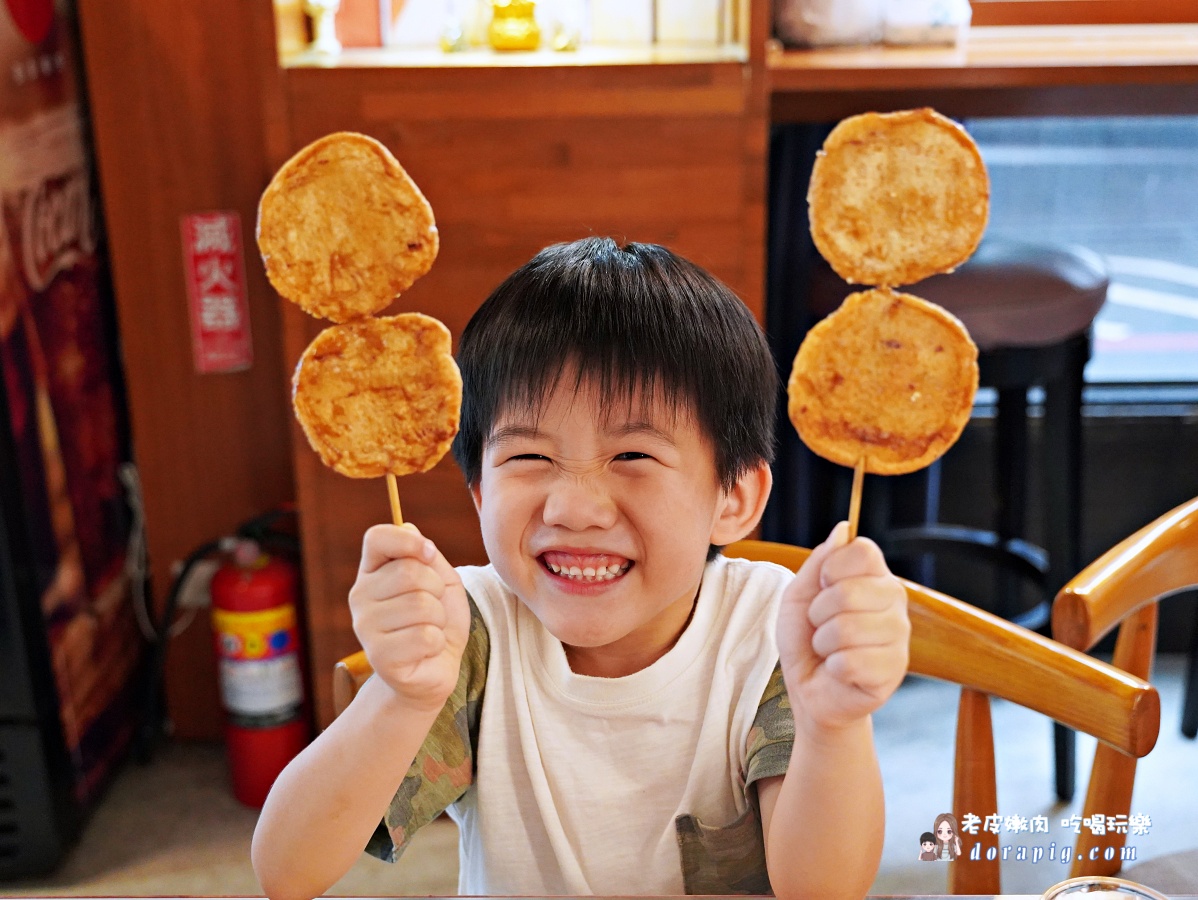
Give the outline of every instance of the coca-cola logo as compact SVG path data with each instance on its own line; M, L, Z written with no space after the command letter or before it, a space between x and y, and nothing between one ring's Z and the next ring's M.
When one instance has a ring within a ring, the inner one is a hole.
M53 279L56 274L76 264L81 258L91 255L95 249L95 225L88 179L84 173L78 172L63 179L42 182L38 188L27 195L23 219L23 266L27 283L35 290L43 290Z
M14 23L24 37L31 43L40 44L49 34L54 21L54 14L53 0L4 0L10 15Z

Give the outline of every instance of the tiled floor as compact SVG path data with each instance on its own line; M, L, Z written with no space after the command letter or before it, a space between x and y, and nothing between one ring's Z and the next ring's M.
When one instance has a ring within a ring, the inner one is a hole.
M256 813L237 804L227 789L223 752L219 746L175 745L164 748L148 768L130 764L109 791L80 842L54 877L32 881L0 883L0 896L254 895L259 893L247 856ZM876 718L876 731L887 794L886 844L873 894L939 893L945 891L945 866L917 861L918 837L949 804L956 689L931 681L910 679ZM1135 838L1141 881L1174 893L1198 893L1198 743L1184 740L1178 729L1183 659L1165 656L1155 679L1162 694L1162 733L1156 749L1140 765L1133 811L1151 816L1149 834ZM1043 718L1006 703L995 704L994 726L998 744L999 814L1025 816L1047 815L1053 829L1045 837L1060 844L1069 839L1059 820L1080 807L1084 786L1070 807L1053 803L1050 726ZM393 867L364 856L329 894L367 896L452 894L456 887L456 828L444 819L419 832L405 857ZM1037 893L1068 876L1067 867L1045 860L1038 863L1008 861L1002 886L1006 893ZM1085 786L1093 742L1082 738L1079 759L1079 785ZM1169 865L1165 858L1184 850L1196 850L1187 861ZM1014 835L1003 841L1017 845L1023 836Z

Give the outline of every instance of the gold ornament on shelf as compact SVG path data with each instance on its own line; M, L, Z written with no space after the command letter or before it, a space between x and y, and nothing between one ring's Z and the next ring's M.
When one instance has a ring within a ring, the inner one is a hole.
M534 16L535 8L535 0L492 0L492 9L493 15L488 34L490 44L496 51L516 51L537 49L540 43L540 29Z

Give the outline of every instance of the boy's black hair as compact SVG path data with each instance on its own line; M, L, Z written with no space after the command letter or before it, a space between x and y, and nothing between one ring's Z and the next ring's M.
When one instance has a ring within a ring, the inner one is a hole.
M937 843L935 836L932 832L924 832L920 838L920 845L927 843Z
M672 411L691 414L713 447L716 470L722 486L729 490L746 470L773 460L775 408L778 380L766 340L750 312L730 290L706 271L659 245L630 243L621 246L611 239L594 237L547 247L507 278L477 310L461 335L458 360L464 382L460 429L452 450L471 487L479 482L484 447L498 417L509 408L537 411L566 369L573 366L576 387L590 383L606 398L661 398Z

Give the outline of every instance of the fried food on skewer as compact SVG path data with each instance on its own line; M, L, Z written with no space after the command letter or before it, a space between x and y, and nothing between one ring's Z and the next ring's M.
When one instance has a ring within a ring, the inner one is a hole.
M847 118L832 130L814 164L808 194L812 237L819 251L841 277L851 283L894 287L913 284L932 275L953 270L973 253L982 237L988 218L989 180L977 146L962 127L929 108L883 114L868 113Z
M880 289L851 294L837 311L816 325L807 335L795 359L788 386L788 414L804 443L820 456L848 467L858 466L864 457L866 472L885 475L905 474L926 466L943 454L957 439L969 418L978 382L977 349L960 322L942 308L911 295Z
M406 474L430 470L447 452L458 429L462 381L451 353L450 331L437 319L413 312L396 316L363 319L327 328L316 337L301 357L293 379L293 407L307 438L324 463L345 476L361 478Z
M260 199L257 230L258 243L270 282L280 294L313 315L342 323L380 312L431 268L438 252L439 238L430 204L387 148L374 138L342 131L325 137L300 150L278 170Z

